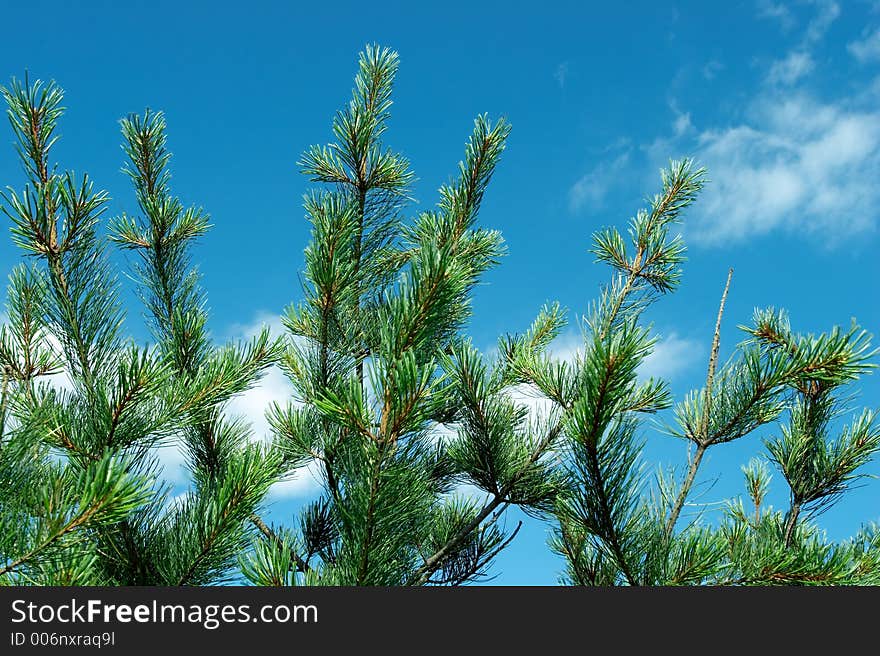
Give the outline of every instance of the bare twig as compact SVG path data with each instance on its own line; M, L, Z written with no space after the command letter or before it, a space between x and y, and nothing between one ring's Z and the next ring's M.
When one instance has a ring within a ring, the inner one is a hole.
M719 306L708 367L705 390L704 411L702 420L698 434L694 436L697 446L694 457L690 462L687 475L668 519L666 527L666 534L671 536L687 497L692 487L705 451L710 445L708 438L708 430L711 410L712 388L716 371L720 339L721 322L733 272L730 267Z

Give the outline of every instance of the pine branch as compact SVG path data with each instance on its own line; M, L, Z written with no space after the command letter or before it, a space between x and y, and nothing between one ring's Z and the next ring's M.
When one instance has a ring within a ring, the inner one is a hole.
M0 382L0 448L2 448L4 435L6 426L8 396L9 390L9 384L12 377L12 371L10 366L4 365L2 368L2 382Z
M303 573L309 571L308 563L304 560L291 549L286 549L282 540L258 515L255 514L250 516L250 520L267 539L280 551L287 550L291 560L295 565L298 571Z
M687 475L668 518L666 528L667 535L671 535L694 481L704 454L709 445L709 421L711 410L711 398L717 362L720 339L721 322L733 272L730 267L720 303L715 327L709 361L705 389L704 411L701 431L696 440L697 444L695 456L690 462Z
M119 460L108 455L80 471L76 479L65 481L56 481L60 486L69 485L70 489L62 489L56 492L59 498L47 498L46 517L50 522L52 512L65 511L67 502L75 508L69 517L61 517L61 521L26 552L0 567L0 577L13 572L41 558L48 551L56 546L69 535L81 529L115 521L126 515L133 508L144 502L146 498L146 481L129 474Z
M374 459L374 462L370 476L370 488L366 515L363 526L364 536L360 549L361 554L355 581L355 585L365 585L369 571L369 563L371 544L374 538L376 505L377 497L379 492L381 467L387 442L381 441L378 445L378 452Z
M409 585L424 585L441 566L444 560L500 506L505 503L509 495L531 466L538 461L563 430L563 426L561 421L552 427L542 441L537 445L526 463L504 488L499 491L480 511L470 522L440 548L427 558L422 566L414 572L410 579Z

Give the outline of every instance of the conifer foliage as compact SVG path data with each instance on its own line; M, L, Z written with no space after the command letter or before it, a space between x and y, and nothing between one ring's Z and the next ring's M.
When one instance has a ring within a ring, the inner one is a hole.
M880 584L880 530L866 525L850 541L828 542L817 521L822 512L844 498L880 447L880 423L872 409L851 414L852 386L874 367L870 336L856 324L817 335L797 333L781 309L758 310L729 360L719 362L721 328L733 271L723 288L704 385L675 403L666 382L639 374L657 341L645 313L680 284L686 249L677 228L707 182L705 171L686 158L661 171L660 191L631 219L626 237L613 226L596 232L591 251L612 277L578 321L584 343L572 359L559 359L551 348L569 320L558 303L542 308L528 331L501 336L495 354L482 354L465 334L474 288L506 252L500 232L481 226L479 210L511 130L506 120L477 116L456 175L440 188L435 206L416 213L410 195L414 179L407 160L385 145L399 56L374 44L361 52L351 99L333 117L330 143L307 149L298 164L312 185L303 202L312 237L305 249L301 295L283 314L284 335L274 339L266 329L249 341L219 345L209 337L207 304L192 250L210 226L205 210L185 204L171 192L165 120L161 112L134 113L121 121L126 171L134 187L137 211L104 221L109 198L86 177L59 168L52 158L63 93L54 83L12 81L2 92L27 183L3 193L2 206L24 261L11 270L0 341L0 584L75 585L203 585L245 581L258 585L458 585L486 580L494 560L521 528L506 521L512 506L553 528L549 547L565 560L560 582L571 585L685 585ZM705 452L760 434L764 453L743 467L746 497L728 500L720 517L690 511ZM293 384L293 398L265 409L274 434L271 444L255 439L248 424L225 411L229 399L251 387L276 364ZM269 487L289 476L317 475L322 489L287 525L264 521ZM128 334L110 247L125 253L153 342L140 347ZM647 475L643 441L671 437L687 446L685 471ZM190 478L187 492L174 498L157 462L158 447L182 449ZM788 490L789 507L781 512L766 503L774 468ZM673 424L657 430L662 415ZM524 392L541 403L523 403Z
M406 159L384 147L381 138L386 129L398 56L390 50L369 46L361 56L352 99L333 119L333 143L309 149L300 161L303 172L321 186L305 198L306 214L312 225L312 239L306 251L304 301L290 308L283 320L289 332L288 351L281 362L297 393L290 405L273 407L268 414L291 466L317 462L325 488L322 497L304 510L296 530L286 530L276 544L260 543L244 565L244 573L256 583L294 582L349 585L455 584L478 579L507 538L499 523L501 502L534 507L546 503L553 486L528 462L529 438L524 415L507 400L461 331L470 311L470 291L504 251L500 233L477 226L482 199L510 132L506 121L477 117L456 180L440 188L438 204L409 223L403 221L412 177ZM456 492L457 484L467 479L492 492L493 501L485 507ZM444 439L442 426L456 425L456 438Z
M245 426L225 420L219 410L231 396L248 388L281 354L265 332L248 344L213 347L206 337L204 303L187 256L188 244L208 228L203 212L185 208L169 193L163 117L156 113L122 121L125 146L142 218L123 217L113 221L113 240L138 254L135 264L155 341L154 347L139 347L126 335L117 279L108 262L107 242L98 234L108 195L95 190L89 178L58 170L51 157L63 94L55 84L13 82L3 93L28 184L19 192L9 189L3 198L15 242L30 257L30 264L19 265L10 277L8 319L0 333L2 396L0 456L0 582L46 584L176 585L218 583L230 578L237 555L247 543L251 518L282 465L276 450L250 444ZM167 485L158 477L156 446L181 442L188 456L194 486L183 501L169 504ZM49 381L48 376L61 373L67 384Z
M805 508L809 519L839 497L859 475L855 472L880 448L880 429L873 411L865 410L833 440L830 421L841 412L837 391L871 369L869 335L857 326L817 336L793 334L785 314L771 309L757 312L753 327L741 327L749 336L723 366L717 367L721 321L733 271L723 290L704 388L688 394L675 408L676 426L667 432L694 447L682 482L660 475L653 486L646 480L641 459L643 418L672 406L665 382L639 379L638 369L656 342L641 319L648 306L677 287L685 250L680 237L669 232L704 186L705 171L682 159L662 172L662 190L629 223L630 245L614 227L595 234L593 254L613 269L613 277L583 320L584 345L573 362L559 362L514 341L505 351L521 381L535 386L561 412L562 458L566 489L556 498L554 548L568 563L563 581L578 585L647 585L817 583L874 584L880 576L877 531L868 526L847 544L826 544L814 524L801 520ZM781 437L767 441L768 454L790 487L792 505L786 514L762 508L770 478L766 466L758 459L745 470L748 490L756 509L748 518L738 499L731 500L720 529L701 516L676 531L706 450L750 435L786 412L791 419L780 428Z

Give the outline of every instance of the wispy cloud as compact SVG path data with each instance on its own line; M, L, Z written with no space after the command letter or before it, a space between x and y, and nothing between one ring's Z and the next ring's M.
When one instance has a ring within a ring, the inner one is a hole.
M880 198L874 181L880 172L880 112L853 96L822 101L803 87L787 89L803 82L816 66L811 53L840 14L840 7L834 0L809 0L815 11L801 36L798 46L784 58L772 63L766 78L768 86L757 93L745 112L748 119L737 125L706 130L699 135L697 157L708 167L713 180L697 210L690 237L709 242L735 241L781 228L821 235L829 246L876 227L876 205ZM788 21L788 10L772 3L761 3L763 13ZM867 58L871 52L870 37L850 45L851 52ZM875 46L880 57L880 35Z
M772 63L767 75L767 79L770 84L791 85L799 81L813 70L814 66L814 62L810 53L805 51L793 51L785 58L776 61Z
M621 174L629 162L630 153L627 149L609 162L602 162L580 177L569 189L569 206L572 212L577 212L589 207L601 207L608 193L621 179Z
M569 74L569 62L563 62L558 65L554 73L554 77L560 89L564 88Z
M757 0L757 17L777 21L784 32L788 32L795 28L799 21L794 9L796 5L805 6L812 6L814 10L813 16L808 22L803 36L806 42L816 42L822 38L840 14L840 8L837 0L800 0L796 3L788 2L776 2L772 0Z
M784 58L771 62L766 79L770 85L793 85L812 72L815 66L812 51L818 45L840 13L839 5L833 0L802 0L801 4L813 5L814 9L812 17L808 22L796 46ZM789 30L793 21L789 12L788 17L782 24L787 24ZM779 7L774 7L770 12L779 11Z
M705 349L704 344L697 340L683 337L675 332L671 332L658 341L653 350L644 360L639 370L639 376L646 378L652 377L667 380L674 380L686 373L693 367L704 360Z
M816 9L815 14L808 24L804 36L804 43L807 45L812 45L823 39L833 23L840 16L840 5L834 0L807 0L807 4L813 5Z
M841 12L836 1L805 1L798 4L811 9L811 17L798 36L793 50L771 64L738 116L726 124L707 125L684 133L679 126L683 112L671 104L676 119L669 132L643 147L653 169L675 153L688 153L708 169L710 182L684 224L688 242L709 245L734 244L751 237L781 230L812 236L830 248L877 228L880 189L875 182L880 174L880 113L876 103L877 93L861 92L822 97L811 83L817 67L816 47ZM759 5L759 14L778 20L788 30L798 22L789 5L762 1ZM850 50L869 57L873 35L866 34L863 47L850 44ZM876 45L880 59L880 35Z
M709 169L712 180L686 228L689 236L706 243L730 242L782 228L820 235L831 244L874 228L880 192L875 182L880 174L880 112L859 110L848 106L847 102L821 102L804 93L782 97L764 97L752 106L754 121L730 127L707 130L699 135L697 157Z
M652 377L673 380L688 372L696 364L704 359L705 349L702 343L694 339L683 337L674 331L659 337L651 353L643 361L638 370L638 376L643 379ZM557 338L551 345L549 350L553 357L571 362L584 353L583 338L574 332L567 332ZM528 394L528 390L521 390L520 394L525 398ZM542 410L547 410L542 406Z
M774 2L771 0L758 0L757 5L758 12L757 14L759 18L769 19L778 21L782 28L787 31L793 28L796 22L795 18L789 6L783 2Z
M769 63L765 80L770 86L790 86L796 84L811 73L815 67L813 51L825 35L840 13L840 8L835 0L802 0L797 4L813 6L812 16L801 33L796 45L783 57ZM797 22L790 6L781 3L759 2L759 17L778 19L785 32L790 32Z
M676 139L681 137L693 129L693 126L690 113L678 113L673 123L673 132Z
M847 46L849 53L857 60L861 63L871 63L880 62L880 27L871 31L866 31L861 39L850 42Z
M702 67L701 71L704 78L710 81L715 79L720 72L724 70L724 65L720 62L716 60L710 60Z

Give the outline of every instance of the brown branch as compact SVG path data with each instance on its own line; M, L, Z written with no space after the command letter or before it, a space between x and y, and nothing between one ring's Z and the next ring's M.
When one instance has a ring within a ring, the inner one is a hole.
M68 533L86 524L103 508L104 504L99 502L89 508L81 514L75 517L44 540L38 545L25 554L14 560L10 563L0 568L0 577L19 567L39 554L39 552L47 548L60 539ZM103 502L107 502L104 498Z
M122 415L131 401L141 389L146 381L139 377L135 385L128 390L126 392L113 409L111 417L111 425L107 435L106 446L109 448L113 446L113 441Z
M784 545L787 549L790 547L794 536L794 532L800 512L801 508L800 502L793 502L788 514L785 527L784 536Z
M698 434L694 436L697 446L695 455L689 466L687 475L666 524L666 536L671 536L687 497L693 485L698 470L705 451L710 445L708 430L711 408L712 389L716 372L718 353L720 345L720 333L723 314L734 268L730 268L719 306L708 367L704 403L704 412Z
M472 532L477 529L486 518L501 505L506 502L505 498L513 489L526 472L540 457L562 430L562 423L558 422L550 429L545 437L536 447L524 465L505 487L497 493L469 523L431 556L424 563L410 578L410 585L423 585L429 580L431 575L441 566L443 561Z
M632 290L633 285L641 272L640 266L642 257L644 256L644 251L642 247L639 247L635 257L626 282L618 297L612 310L608 318L599 335L599 340L604 340L612 326L623 305L626 298Z
M702 432L705 439L707 435L711 408L711 395L717 364L718 353L720 344L720 333L723 314L733 272L733 268L730 267L720 303L716 323L707 374Z
M5 431L6 415L7 401L9 381L12 376L12 368L8 366L4 366L2 369L2 389L0 389L0 447L2 447L2 441Z
M280 537L256 514L252 514L249 519L254 526L271 542L275 545L278 550L283 552L286 548ZM310 569L308 563L299 556L291 549L287 548L291 561L295 563L296 571L305 572Z
M506 539L503 540L498 546L481 556L468 573L448 580L430 580L426 583L441 585L445 583L450 583L456 586L460 585L469 579L476 576L485 576L485 574L480 574L480 570L488 564L495 556L506 548L515 538L522 528L523 522L520 520L515 528Z

